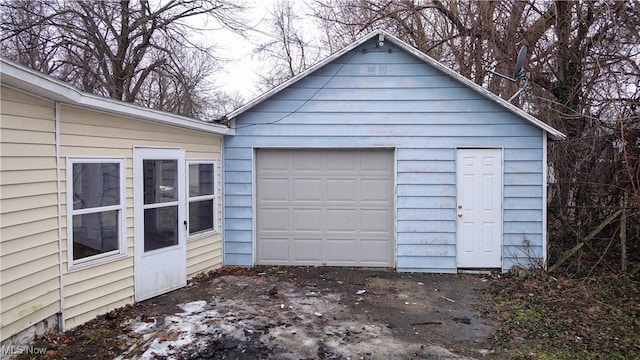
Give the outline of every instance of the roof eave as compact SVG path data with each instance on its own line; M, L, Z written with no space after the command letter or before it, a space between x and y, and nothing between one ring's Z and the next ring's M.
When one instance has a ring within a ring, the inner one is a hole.
M210 123L166 112L91 94L81 91L59 80L47 75L14 63L0 57L0 83L47 99L71 105L140 120L168 125L185 129L220 135L235 135L235 130L219 124Z

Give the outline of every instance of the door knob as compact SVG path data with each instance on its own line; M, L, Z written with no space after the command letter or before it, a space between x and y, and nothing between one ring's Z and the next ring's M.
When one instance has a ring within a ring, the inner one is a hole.
M457 216L458 214L458 217L462 217L463 216L462 212L458 212Z

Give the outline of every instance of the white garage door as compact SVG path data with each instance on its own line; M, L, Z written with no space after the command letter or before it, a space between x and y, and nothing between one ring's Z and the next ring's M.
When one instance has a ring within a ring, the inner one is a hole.
M337 150L285 150L259 149L256 154L257 230L257 264L266 264L390 267L394 267L393 150Z

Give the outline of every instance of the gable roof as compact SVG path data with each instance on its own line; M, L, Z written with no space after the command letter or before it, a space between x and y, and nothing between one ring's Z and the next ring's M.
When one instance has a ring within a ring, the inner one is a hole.
M503 107L512 113L524 119L548 133L552 140L562 140L566 138L566 135L509 102L470 80L401 40L383 30L377 30L361 38L309 68L276 87L268 91L239 108L226 115L225 118L231 120L299 81L326 65L368 41L381 35L384 37L385 41L389 41L401 49L423 61L427 64L448 75L486 98Z
M121 116L138 120L156 123L202 132L221 135L235 135L235 130L223 125L199 120L192 118L171 113L84 92L62 81L45 74L0 57L0 85L20 90L49 100L84 108Z

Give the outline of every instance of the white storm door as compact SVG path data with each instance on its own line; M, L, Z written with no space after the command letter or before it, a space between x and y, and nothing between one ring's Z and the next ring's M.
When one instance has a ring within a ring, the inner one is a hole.
M184 152L179 149L167 149L135 148L134 153L134 198L135 220L135 296L137 302L177 289L186 285L186 260L185 159Z
M457 149L456 170L457 203L456 207L457 219L456 233L457 255L457 268L501 268L502 252L502 149Z

